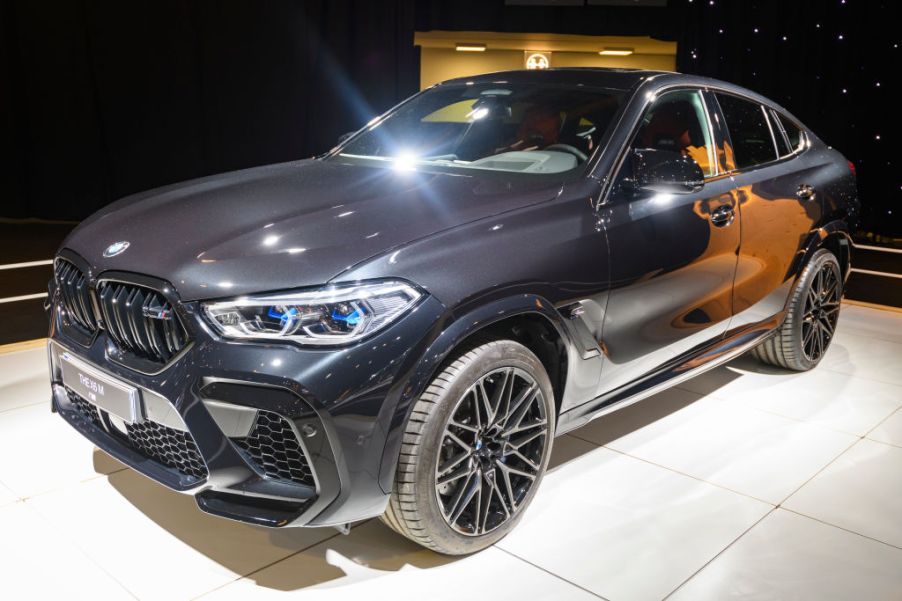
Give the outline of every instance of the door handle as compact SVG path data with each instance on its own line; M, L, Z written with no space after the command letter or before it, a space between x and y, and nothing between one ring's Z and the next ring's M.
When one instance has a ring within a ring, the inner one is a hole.
M709 218L715 227L724 227L728 226L733 222L735 214L732 206L728 205L721 205L712 211Z
M796 195L799 199L804 200L815 200L816 192L813 186L805 184L800 184L796 192Z

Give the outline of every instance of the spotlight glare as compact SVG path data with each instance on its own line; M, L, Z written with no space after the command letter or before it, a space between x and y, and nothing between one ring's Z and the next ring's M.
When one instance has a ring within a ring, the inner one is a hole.
M605 48L598 52L600 55L607 56L625 56L632 55L635 51L631 48Z

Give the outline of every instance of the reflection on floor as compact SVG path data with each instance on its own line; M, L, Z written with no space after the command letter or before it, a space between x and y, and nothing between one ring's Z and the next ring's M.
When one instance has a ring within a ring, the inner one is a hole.
M803 375L770 369L743 358L556 440L553 469L519 528L494 548L462 560L442 557L404 541L375 520L359 524L345 537L330 529L272 531L217 519L198 512L192 499L168 491L98 452L49 410L43 349L0 355L0 598L192 599L302 598L306 599L665 599L722 599L735 596L762 599L902 599L902 337L902 314L845 306L835 342L820 367Z

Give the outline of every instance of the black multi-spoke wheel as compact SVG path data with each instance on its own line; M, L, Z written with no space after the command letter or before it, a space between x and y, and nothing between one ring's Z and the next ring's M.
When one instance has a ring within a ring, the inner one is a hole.
M436 377L414 406L406 429L391 499L383 520L395 530L421 544L445 554L466 554L485 548L503 537L517 522L532 499L546 468L551 449L555 418L553 394L549 379L540 361L529 349L512 340L496 340L475 347L450 361Z
M775 335L754 349L755 356L764 362L799 371L811 369L822 359L834 335L839 315L843 281L841 269L835 256L828 250L822 249L814 255L800 277L790 297L785 320Z
M841 292L838 273L830 262L825 262L818 271L805 297L804 310L802 324L802 351L808 359L815 362L822 357L834 335L839 313Z
M446 426L436 467L436 493L444 518L453 529L465 535L474 536L491 532L515 515L539 474L548 436L545 403L540 389L534 378L520 368L504 367L484 375L468 389L457 403Z

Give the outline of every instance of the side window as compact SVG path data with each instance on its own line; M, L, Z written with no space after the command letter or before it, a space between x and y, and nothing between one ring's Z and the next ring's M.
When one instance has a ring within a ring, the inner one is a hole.
M793 152L799 150L803 142L801 127L784 115L780 113L779 117L787 136Z
M706 177L716 173L712 142L703 101L699 91L681 90L666 93L657 98L644 117L633 143L633 148L640 149L645 148L678 152L693 159L700 166Z
M732 146L727 153L734 156L736 167L742 169L775 160L777 157L775 145L764 111L761 105L726 94L715 94L725 119Z

